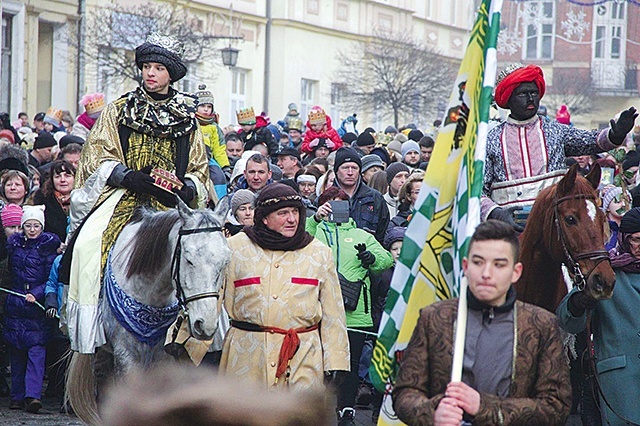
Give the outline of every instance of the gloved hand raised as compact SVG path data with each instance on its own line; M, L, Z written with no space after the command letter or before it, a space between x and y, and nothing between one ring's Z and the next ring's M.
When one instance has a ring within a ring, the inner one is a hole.
M148 166L138 171L129 171L125 176L121 184L123 187L132 192L138 194L144 194L152 196L158 200L162 204L167 207L173 207L177 204L177 200L175 194L172 194L154 184L154 180L150 175L153 166Z
M637 110L633 106L626 110L621 112L617 121L613 119L609 121L611 128L609 134L609 138L614 145L619 145L623 143L628 133L633 129L635 121L638 116Z
M579 317L584 314L586 310L591 310L595 309L598 301L590 296L584 291L577 291L568 299L567 303L567 307L571 314L575 317Z
M375 255L366 249L365 243L355 244L354 248L358 251L357 257L359 261L360 260L362 267L366 269L375 263Z
M180 189L174 188L173 191L176 195L180 197L185 203L185 204L189 204L195 197L195 193L192 187L189 186L184 179L180 179L180 180L183 184L182 188Z
M492 210L487 219L494 219L499 220L505 222L509 224L518 232L523 232L524 228L516 223L514 220L514 212L517 211L522 210L522 207L513 206L515 207L503 208L498 207Z

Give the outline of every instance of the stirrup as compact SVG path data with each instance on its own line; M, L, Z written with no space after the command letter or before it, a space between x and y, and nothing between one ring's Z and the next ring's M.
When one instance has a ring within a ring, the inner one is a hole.
M350 407L345 407L341 410L338 410L337 413L339 417L339 419L341 419L345 418L348 413L350 417L350 418L355 419L356 412L354 408Z

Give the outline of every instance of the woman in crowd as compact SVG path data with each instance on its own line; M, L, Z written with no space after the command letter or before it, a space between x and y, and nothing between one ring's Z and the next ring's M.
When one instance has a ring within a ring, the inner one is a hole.
M604 246L608 250L613 249L616 245L618 238L618 231L621 219L626 212L631 208L632 202L631 194L627 191L626 201L623 197L621 188L616 186L610 186L604 188L601 195L602 201L601 209L604 211L608 222L610 233L610 237Z
M55 234L64 242L67 236L67 232L71 192L74 188L75 174L75 169L72 164L64 160L55 160L52 165L46 179L42 184L40 190L35 193L33 200L35 204L41 204L45 205L45 232L51 232Z
M235 235L241 231L246 226L253 226L255 202L256 195L249 190L245 189L238 190L232 195L230 211L228 215L227 221L224 226L224 232L227 237Z
M29 193L29 179L23 172L16 170L6 170L0 179L0 195L5 204L15 204L21 206L24 204Z
M419 194L421 184L424 178L424 172L414 170L409 176L404 184L401 188L398 194L398 198L400 202L397 215L391 219L387 229L389 230L395 227L407 227L409 222L409 218L415 206L415 203Z
M360 294L354 310L345 304L350 350L351 370L339 386L338 393L338 409L339 425L352 425L355 417L354 406L359 382L358 366L366 335L363 331L372 331L373 321L372 317L370 272L378 272L389 268L393 265L392 255L380 245L372 234L357 228L353 219L349 218L346 223L335 223L329 219L332 212L330 201L349 200L347 195L341 188L331 187L321 194L318 200L319 207L315 215L306 222L306 228L309 233L331 248L342 285L344 280L352 282L360 282Z

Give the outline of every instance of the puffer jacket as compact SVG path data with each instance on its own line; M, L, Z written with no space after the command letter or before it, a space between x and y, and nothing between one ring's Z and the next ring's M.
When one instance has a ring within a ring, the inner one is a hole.
M45 288L52 264L57 255L57 250L62 242L54 233L43 232L40 236L34 239L25 239L23 232L11 236L8 241L8 253L11 271L11 290L23 294L31 293L39 303L44 305L45 299ZM33 346L46 344L49 336L49 328L44 310L33 303L29 303L22 297L10 295L6 299L5 312L5 324L4 337L8 344L18 349L25 349Z
M389 210L383 197L378 191L369 187L360 179L357 190L349 201L350 205L349 216L353 218L358 228L366 230L374 234L377 241L382 244L390 219ZM333 186L341 187L337 179L336 179Z
M354 220L350 218L348 223L338 224L325 221L318 223L314 216L306 220L306 230L320 241L331 248L339 272L348 280L352 281L363 280L365 284L362 288L356 310L346 312L346 322L348 327L354 327L365 328L373 326L372 309L371 281L367 270L363 268L357 257L358 252L354 246L360 243L364 243L366 247L375 257L375 263L369 268L371 272L383 271L393 266L393 260L391 254L380 245L373 235L356 227Z

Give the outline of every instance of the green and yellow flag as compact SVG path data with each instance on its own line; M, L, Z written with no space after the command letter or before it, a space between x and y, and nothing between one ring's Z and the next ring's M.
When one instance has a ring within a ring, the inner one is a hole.
M496 71L496 46L502 0L483 0L452 91L446 116L439 134L411 221L406 232L399 261L396 266L371 363L370 376L377 389L385 394L379 425L401 424L392 409L391 395L398 363L415 327L421 308L434 302L458 296L462 268L461 261L467 251L469 240L480 220L480 200L483 183L483 170L489 114Z

